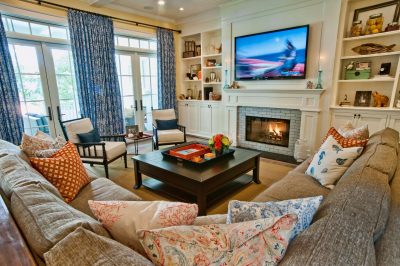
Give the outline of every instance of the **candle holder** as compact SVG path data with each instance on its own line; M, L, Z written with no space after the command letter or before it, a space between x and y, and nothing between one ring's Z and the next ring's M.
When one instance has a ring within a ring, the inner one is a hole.
M230 88L229 87L228 76L228 70L226 67L225 72L225 83L223 88L226 89Z
M319 70L318 73L318 80L317 85L315 89L323 89L322 84L322 70Z

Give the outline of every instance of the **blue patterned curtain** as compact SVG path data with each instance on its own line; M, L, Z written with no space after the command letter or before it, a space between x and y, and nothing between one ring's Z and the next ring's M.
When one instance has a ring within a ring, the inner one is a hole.
M1 13L0 15L0 138L18 145L22 138L23 126L23 122L20 105L16 80L11 58L8 47L8 44L5 30L1 18Z
M121 94L118 81L115 57L114 34L113 23L111 19L107 17L74 10L68 10L68 19L74 63L76 75L79 101L82 115L91 119L92 123L97 127L101 135L119 134L124 132L124 126L122 109Z
M174 36L172 30L161 29L157 29L157 49L158 71L158 95L159 105L160 109L168 109L176 107L176 70L175 59Z

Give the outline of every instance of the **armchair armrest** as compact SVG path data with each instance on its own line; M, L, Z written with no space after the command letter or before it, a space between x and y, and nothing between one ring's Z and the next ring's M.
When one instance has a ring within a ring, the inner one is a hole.
M97 142L93 143L74 143L81 158L95 158L99 159L99 158L103 159L107 158L106 150L105 147L105 143L100 142ZM102 153L101 154L97 154L99 153L97 149L95 149L99 147L102 151Z
M186 142L186 127L179 124L177 125L178 127L178 129L184 133L184 142Z

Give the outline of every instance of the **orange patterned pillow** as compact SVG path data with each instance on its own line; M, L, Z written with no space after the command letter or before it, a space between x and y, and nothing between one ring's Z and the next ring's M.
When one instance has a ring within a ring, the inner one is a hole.
M368 140L369 139L364 139L346 138L344 137L333 127L332 126L323 140L323 144L327 138L328 138L331 134L335 140L344 148L357 147L363 147L367 144Z
M68 141L67 144L49 158L30 158L33 167L37 170L50 182L57 188L65 200L67 202L71 202L76 196L79 193L80 189L90 182L89 177L84 167L74 144Z

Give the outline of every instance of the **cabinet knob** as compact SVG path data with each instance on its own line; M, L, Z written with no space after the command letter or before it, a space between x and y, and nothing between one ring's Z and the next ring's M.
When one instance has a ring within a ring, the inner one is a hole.
M361 116L359 113L358 116L359 120Z
M356 118L357 114L354 114L354 120Z

